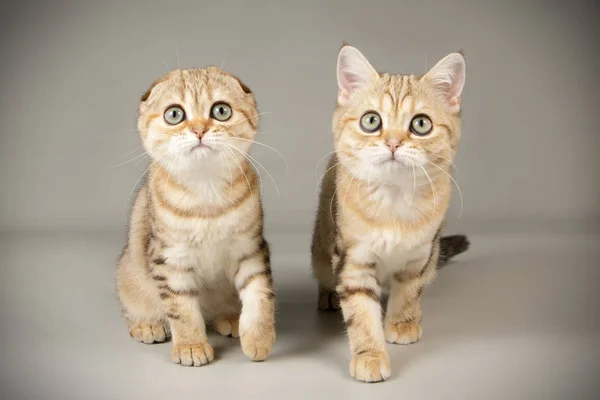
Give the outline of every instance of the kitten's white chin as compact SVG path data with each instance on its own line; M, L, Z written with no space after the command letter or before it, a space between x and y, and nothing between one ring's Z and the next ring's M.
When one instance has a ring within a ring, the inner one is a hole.
M193 147L192 146L191 152L196 152L208 150L208 151L213 150L209 145L202 143L200 143Z
M191 148L187 157L191 157L195 161L197 160L204 161L209 158L212 158L212 156L217 154L214 148L205 144L201 143Z
M389 158L375 162L370 162L364 163L351 171L353 176L366 182L377 183L394 186L404 186L409 185L412 189L414 179L418 179L421 174L421 170L417 161L412 161L393 159Z
M403 158L393 158L389 158L384 160L379 163L376 167L380 171L382 175L386 175L391 174L396 175L403 171L411 170L412 166L411 161Z

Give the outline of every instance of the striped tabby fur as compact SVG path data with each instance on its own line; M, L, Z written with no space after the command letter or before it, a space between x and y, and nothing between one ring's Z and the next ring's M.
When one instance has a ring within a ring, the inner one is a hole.
M321 188L318 213L313 234L312 261L314 274L319 284L319 309L342 309L352 353L350 374L360 381L375 382L387 379L392 371L385 342L408 344L418 341L422 334L420 297L425 286L433 280L438 266L469 246L465 236L441 237L451 192L451 167L460 139L460 97L464 81L465 64L462 55L455 53L444 58L424 76L379 74L358 50L350 46L343 46L338 57L338 105L333 117L333 126L335 155L330 160ZM411 120L420 114L428 116L432 122L431 131L423 136L411 131ZM381 127L373 132L368 132L361 125L362 116L374 111L380 116ZM383 291L389 292L386 315L383 321L381 302Z
M127 242L118 264L117 277L118 294L131 336L142 343L162 342L172 335L172 361L188 366L201 366L213 360L214 352L208 341L206 331L207 326L222 334L240 338L242 349L252 360L264 360L270 352L275 339L274 318L274 296L269 258L269 247L263 236L263 213L257 176L246 157L257 131L258 115L253 93L235 77L211 66L206 69L176 70L157 81L143 97L139 108L138 129L145 149L153 161L146 182L141 188L133 205ZM175 104L185 111L185 119L177 124L168 124L164 112ZM221 101L231 106L231 116L226 122L214 118L211 109Z

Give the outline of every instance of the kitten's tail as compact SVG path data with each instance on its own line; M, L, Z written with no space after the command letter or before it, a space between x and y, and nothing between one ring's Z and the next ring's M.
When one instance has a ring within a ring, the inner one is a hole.
M466 235L459 234L455 235L445 236L440 239L440 251L438 263L438 268L441 268L447 264L449 260L455 256L468 250L470 245L470 241L468 239Z

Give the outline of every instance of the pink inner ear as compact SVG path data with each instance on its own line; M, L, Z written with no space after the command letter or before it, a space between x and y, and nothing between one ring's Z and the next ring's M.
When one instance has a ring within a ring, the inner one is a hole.
M359 78L355 75L347 75L344 77L343 86L343 90L349 93L353 92L356 88L360 86L360 82Z
M340 52L337 65L338 81L340 92L346 98L361 88L367 85L374 75L374 71L366 59L357 49L350 47L344 47Z
M459 107L460 103L460 98L465 80L465 66L463 57L459 53L454 53L447 56L439 62L428 72L427 76L431 81L435 89L445 100L451 109Z

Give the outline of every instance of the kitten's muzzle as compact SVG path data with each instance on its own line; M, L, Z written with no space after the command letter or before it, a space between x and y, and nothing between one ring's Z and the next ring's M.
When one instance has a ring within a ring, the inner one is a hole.
M200 125L196 125L191 128L191 132L199 139L201 140L204 135L208 132L209 128L206 126Z
M386 142L386 145L390 150L392 154L392 159L393 157L393 155L400 146L400 141L396 139L391 139Z

